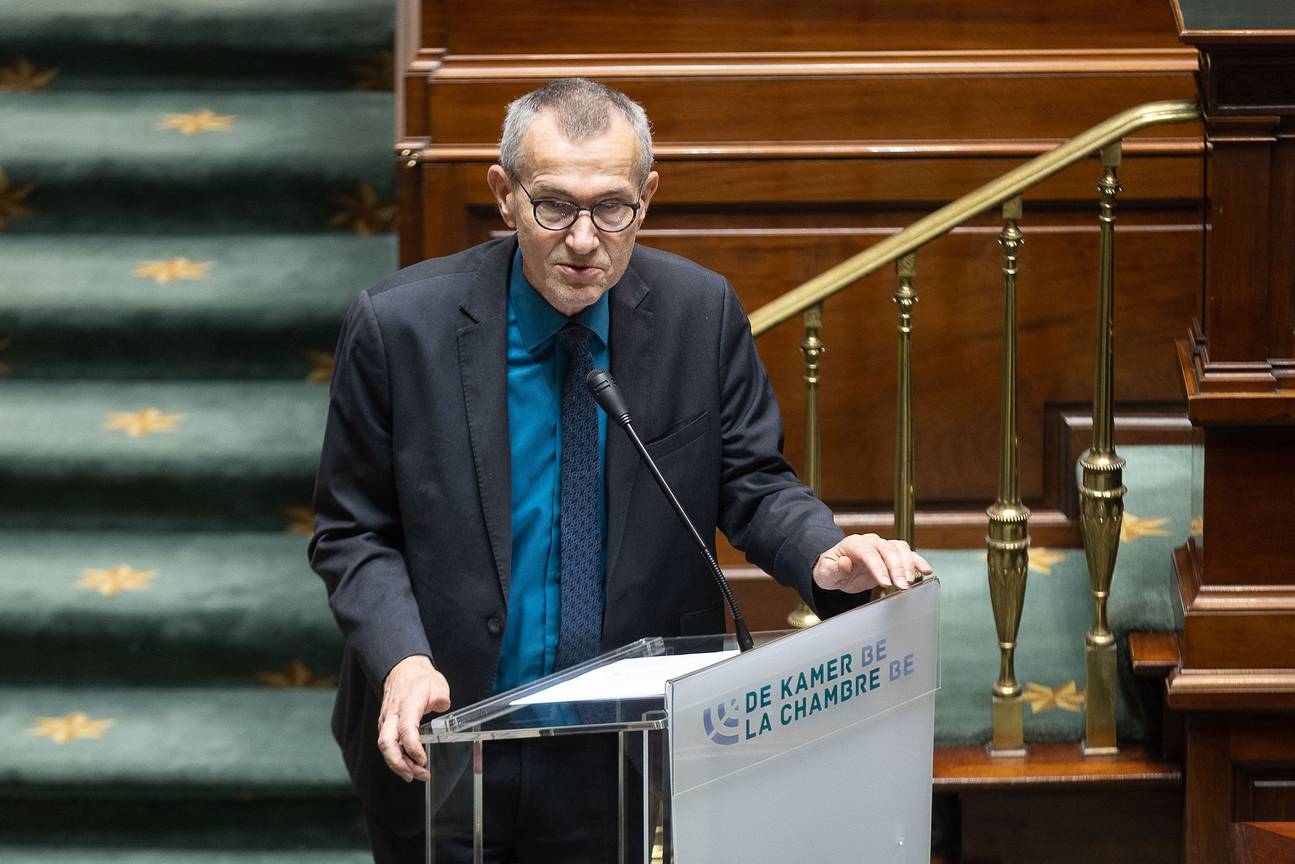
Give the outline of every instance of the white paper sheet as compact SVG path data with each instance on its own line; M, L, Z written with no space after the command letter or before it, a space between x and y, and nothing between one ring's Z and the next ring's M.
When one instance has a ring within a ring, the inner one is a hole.
M509 704L518 705L659 697L664 695L667 681L712 665L739 653L736 649L717 652L632 658L625 659L593 670L530 695L515 700Z

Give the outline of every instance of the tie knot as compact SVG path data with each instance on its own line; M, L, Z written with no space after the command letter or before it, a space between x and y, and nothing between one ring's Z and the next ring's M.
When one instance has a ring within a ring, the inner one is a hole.
M584 325L574 322L569 322L557 334L559 342L568 356L579 356L589 352L588 347L590 332Z

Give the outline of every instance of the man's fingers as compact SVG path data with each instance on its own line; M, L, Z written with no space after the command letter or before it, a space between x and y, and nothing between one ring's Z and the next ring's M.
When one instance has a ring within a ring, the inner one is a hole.
M379 732L378 745L385 762L391 770L407 782L412 780L413 774L412 767L407 763L398 740L398 715L394 713L388 713Z
M907 572L902 552L895 541L888 541L876 540L874 548L882 559L891 582L898 587L907 587Z
M933 568L925 558L919 554L913 552L913 557L916 568L922 575L927 576L933 573Z
M412 721L402 721L399 726L399 739L400 749L412 777L419 780L428 780L430 776L425 767L426 763L426 752L419 740L417 724Z
M861 562L877 585L888 587L892 585L888 565L875 547L867 546L862 550Z

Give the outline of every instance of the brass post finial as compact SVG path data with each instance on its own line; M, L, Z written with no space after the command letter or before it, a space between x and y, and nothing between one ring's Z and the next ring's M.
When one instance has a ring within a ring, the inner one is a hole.
M1091 755L1117 753L1116 724L1116 645L1107 621L1107 603L1118 551L1125 487L1122 483L1123 460L1114 450L1114 230L1116 198L1121 189L1116 170L1121 160L1121 145L1118 141L1100 150L1103 174L1097 188L1101 196L1099 208L1099 286L1093 412L1093 436L1091 448L1081 457L1082 478L1079 490L1081 531L1084 543L1094 606L1094 619L1085 641L1087 667L1084 750Z
M1024 241L1017 223L1024 211L1019 195L1003 205L1004 224L998 240L1002 251L1003 292L1004 296L1002 360L1001 432L997 497L993 505L988 508L989 526L987 540L989 586L1000 652L1000 672L992 690L992 731L991 754L1003 756L1024 754L1022 689L1015 676L1014 657L1026 585L1029 543L1028 522L1030 512L1020 499L1017 424L1017 375L1018 353L1017 295L1018 251Z

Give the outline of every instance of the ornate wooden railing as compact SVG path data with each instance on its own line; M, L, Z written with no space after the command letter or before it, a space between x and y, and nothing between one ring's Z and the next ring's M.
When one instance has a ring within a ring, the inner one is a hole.
M807 393L805 477L817 495L821 489L818 393L824 345L819 337L826 299L890 263L896 264L898 286L893 297L898 309L897 413L895 467L894 536L913 543L915 503L911 357L917 252L921 247L991 208L1002 206L1003 227L998 239L1002 251L1003 309L1001 417L998 488L995 501L988 509L988 580L1000 654L1000 673L991 690L993 731L991 753L1014 756L1024 750L1022 691L1014 670L1016 641L1024 600L1029 549L1029 511L1021 501L1017 441L1017 284L1024 191L1068 167L1098 153L1104 170L1099 182L1100 263L1092 445L1081 458L1080 519L1094 606L1093 624L1086 635L1087 685L1084 748L1089 754L1115 753L1116 651L1106 614L1123 513L1122 459L1115 452L1113 441L1114 353L1114 225L1122 139L1149 126L1198 120L1202 112L1194 101L1152 102L1126 110L951 203L761 307L751 315L751 329L756 336L801 313L806 333L802 343ZM788 618L793 627L814 623L814 616L802 603Z

